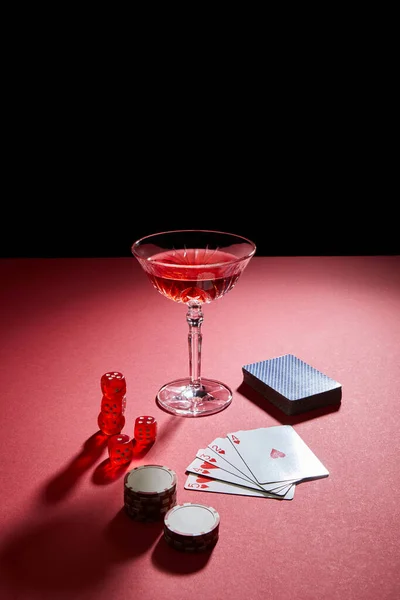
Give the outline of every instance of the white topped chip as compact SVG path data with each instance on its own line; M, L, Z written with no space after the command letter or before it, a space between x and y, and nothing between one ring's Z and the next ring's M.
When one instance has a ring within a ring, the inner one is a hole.
M144 465L133 469L128 473L125 479L125 485L134 492L145 494L160 494L166 491L173 489L176 484L177 480L175 472L167 467L158 465Z
M170 509L166 515L164 522L170 532L183 536L202 536L211 532L219 527L220 518L218 512L212 507L191 503L184 503L186 504L177 505Z

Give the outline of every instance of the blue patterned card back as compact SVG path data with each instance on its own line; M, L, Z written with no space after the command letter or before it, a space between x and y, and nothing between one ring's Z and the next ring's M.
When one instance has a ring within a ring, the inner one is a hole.
M242 366L245 382L247 383L288 414L293 414L328 404L341 403L341 384L292 354L287 354L278 357Z

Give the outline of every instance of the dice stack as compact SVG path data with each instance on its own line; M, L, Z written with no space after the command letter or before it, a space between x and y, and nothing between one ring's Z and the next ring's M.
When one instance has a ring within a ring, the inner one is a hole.
M110 435L120 434L125 424L126 392L126 381L124 375L119 372L115 371L105 373L101 378L100 384L102 393L101 410L98 416L98 425L101 431L106 435Z

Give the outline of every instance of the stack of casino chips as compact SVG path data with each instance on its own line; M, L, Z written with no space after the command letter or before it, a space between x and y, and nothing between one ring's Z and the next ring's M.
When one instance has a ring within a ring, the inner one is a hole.
M175 472L167 467L159 465L142 465L131 470L124 476L124 508L127 515L132 519L137 521L148 522L158 521L163 519L168 511L176 504L177 494L177 477Z
M211 550L217 542L219 537L219 528L220 518L218 512L212 507L199 504L189 503L185 503L180 505L176 505L169 510L165 516L164 523L164 539L170 546L180 551L196 553Z

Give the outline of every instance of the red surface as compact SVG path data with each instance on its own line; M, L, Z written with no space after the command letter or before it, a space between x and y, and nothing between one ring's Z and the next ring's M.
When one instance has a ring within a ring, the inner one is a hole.
M155 393L163 383L188 373L186 308L157 294L134 259L21 259L0 261L1 291L1 478L0 597L4 600L109 600L124 598L242 600L289 599L294 600L397 600L400 596L400 503L398 499L400 403L400 257L353 257L267 258L255 256L232 292L204 308L203 341L203 375L225 381L235 392L231 405L219 414L197 419L170 416L155 405ZM136 416L154 414L158 423L157 441L148 450L134 455L131 467L149 463L170 466L178 475L178 502L197 502L215 507L221 517L219 541L210 555L184 555L165 545L161 525L131 522L122 510L124 471L109 467L106 436L98 432L97 419L102 395L99 383L101 375L111 369L124 373L127 384L125 433L132 437ZM299 484L293 502L184 490L185 470L199 448L232 431L282 424L291 424L329 470L329 478ZM340 410L320 410L289 418L242 386L242 365L291 352L342 384L343 396Z

